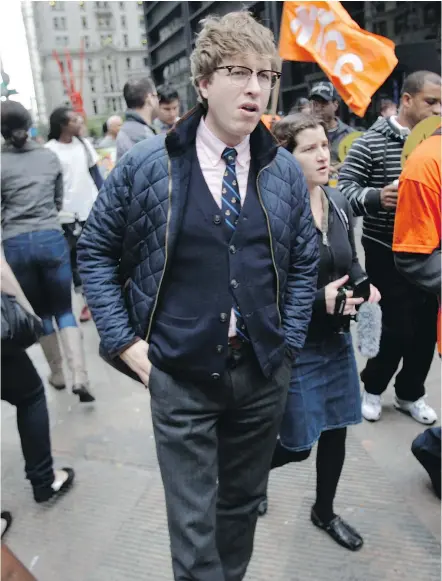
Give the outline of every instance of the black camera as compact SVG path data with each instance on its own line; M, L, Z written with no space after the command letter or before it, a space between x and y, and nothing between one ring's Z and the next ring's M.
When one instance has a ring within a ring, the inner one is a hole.
M348 291L353 291L353 298L363 298L366 302L370 296L370 282L368 276L365 275L358 280L352 285L342 287L338 289L338 293L336 298L334 314L334 322L335 332L339 334L350 332L350 322L356 318L354 315L343 315L347 298L346 293Z

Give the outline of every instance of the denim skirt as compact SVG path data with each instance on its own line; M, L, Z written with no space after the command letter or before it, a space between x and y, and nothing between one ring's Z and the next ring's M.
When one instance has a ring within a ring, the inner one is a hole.
M307 341L302 351L297 357L293 368L286 406L280 430L280 441L283 446L294 451L310 449L317 441L323 431L340 428L362 422L360 387L351 333L331 335L321 341Z

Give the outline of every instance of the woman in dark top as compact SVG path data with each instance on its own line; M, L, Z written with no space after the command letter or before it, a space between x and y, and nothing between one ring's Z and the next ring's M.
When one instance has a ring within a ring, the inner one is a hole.
M330 151L324 125L314 117L303 114L293 114L276 123L273 130L277 138L294 156L301 165L309 188L312 212L316 224L320 257L318 284L311 321L305 345L294 364L285 412L272 462L272 469L290 462L303 460L308 457L314 444L318 441L317 462L317 489L316 502L311 511L312 522L325 531L338 543L353 551L362 547L363 541L360 534L333 512L333 503L345 456L346 427L361 422L360 387L350 331L335 314L336 299L342 286L350 286L365 275L357 259L351 213L348 203L339 192L325 187L329 179ZM355 315L357 305L364 301L360 298L352 298L352 291L347 291L343 316ZM369 302L377 302L381 299L378 290L371 285Z

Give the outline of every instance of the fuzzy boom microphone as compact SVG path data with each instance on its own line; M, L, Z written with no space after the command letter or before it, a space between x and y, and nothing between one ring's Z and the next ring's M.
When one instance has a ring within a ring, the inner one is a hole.
M357 347L362 356L370 359L375 357L379 352L382 329L382 313L381 308L378 304L365 302L359 308L357 316Z

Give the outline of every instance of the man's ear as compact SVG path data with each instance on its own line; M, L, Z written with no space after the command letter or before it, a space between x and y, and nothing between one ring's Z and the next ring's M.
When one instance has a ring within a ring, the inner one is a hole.
M335 114L338 110L339 106L339 102L337 100L333 102L334 110Z
M210 79L206 78L199 80L198 86L199 92L202 98L206 99L207 101L208 97L208 87L210 83Z
M400 104L405 106L406 107L410 107L412 99L412 95L408 93L404 92L401 98L401 102Z

